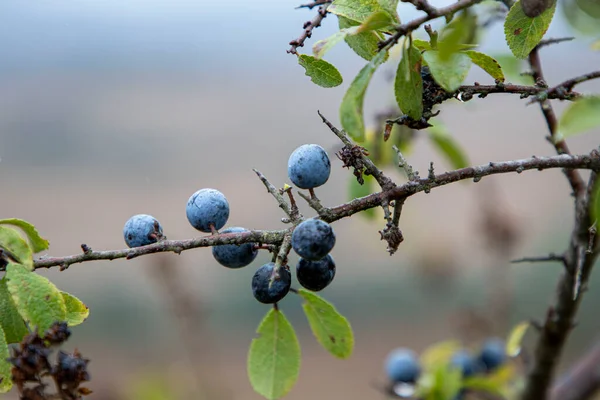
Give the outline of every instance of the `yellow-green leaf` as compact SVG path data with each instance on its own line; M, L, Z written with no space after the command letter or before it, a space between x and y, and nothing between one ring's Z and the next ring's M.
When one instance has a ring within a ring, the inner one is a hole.
M66 321L69 326L73 326L78 325L85 321L89 315L89 308L82 302L76 297L70 294L65 292L60 292L64 300L66 308Z
M6 269L7 286L10 293L19 313L29 324L31 328L38 327L38 332L43 332L49 328L54 322L66 320L66 309L65 302L59 290L46 278L34 272L29 271L26 267L18 264L9 263Z
M343 82L343 78L337 69L329 63L311 56L302 54L298 58L299 64L306 70L305 75L309 76L314 83L322 87L328 88L338 86Z
M447 364L445 365L439 365L431 370L429 384L423 388L426 390L423 397L427 400L453 400L460 391L462 380L462 374L460 369L451 367L451 366Z
M423 91L423 83L421 73L422 58L419 50L412 46L404 49L402 58L398 66L396 74L394 87L396 100L402 112L415 120L419 120L423 112L423 103L422 99Z
M439 57L441 61L447 61L450 59L451 55L457 52L474 37L474 33L477 27L476 15L471 12L467 9L454 18L453 21L444 27L437 42L437 49L439 52Z
M8 290L6 276L0 280L0 327L3 329L7 343L16 343L21 341L28 332L27 328L23 319L19 313L13 300Z
M345 37L345 41L350 48L359 56L369 61L379 52L378 43L381 39L377 32L364 32L353 35L348 35ZM361 25L357 22L338 15L338 21L340 29L348 29L353 27L357 29Z
M462 348L461 344L456 341L443 341L435 344L426 349L421 355L420 359L424 370L432 370L442 366L447 365L454 353Z
M504 26L505 35L508 45L515 57L519 58L523 58L527 57L533 48L540 42L551 23L556 7L556 2L537 17L531 18L525 15L520 1L517 1L511 8L506 18Z
M374 31L379 30L384 30L391 27L394 23L393 18L387 11L381 10L375 12L368 17L360 26L357 31L357 33Z
M458 143L446 130L442 125L435 125L435 126L428 128L429 137L437 150L439 151L454 169L464 168L468 166L469 162L466 154Z
M313 54L316 59L321 59L325 54L328 51L345 38L349 33L345 30L341 30L326 38L316 42L313 46Z
M471 50L465 52L470 58L473 63L478 66L486 72L493 78L498 81L503 82L505 81L505 77L499 62L493 58L483 53Z
M518 324L513 328L508 337L506 344L506 352L509 357L515 357L520 353L521 349L521 343L524 336L527 330L531 323L525 321Z
M255 391L270 400L279 399L289 392L296 382L299 374L301 354L299 343L293 328L281 310L270 309L260 324L257 331L258 337L253 339L250 348L248 358L248 373L250 382Z
M440 59L438 51L432 50L423 53L423 57L430 69L431 74L436 82L449 93L456 91L464 81L468 73L472 63L468 55L461 53L453 53L446 62Z
M378 1L382 8L386 11L392 16L393 20L396 24L400 24L400 20L397 12L398 4L399 0L378 0Z
M328 7L328 11L336 15L350 19L359 23L363 23L365 21L374 13L383 9L379 2L376 0L362 0L358 1L354 0L336 0Z
M6 219L0 220L0 224L7 224L16 226L23 230L27 236L32 249L33 253L37 253L45 250L49 248L49 242L45 239L40 236L35 227L35 226L21 219L12 218L10 219Z
M559 121L558 129L559 137L557 138L564 138L588 131L592 129L600 126L600 96L591 96L577 99L564 111Z
M386 56L386 51L381 51L360 71L348 89L344 97L340 106L340 118L343 129L347 132L352 139L359 142L364 140L365 132L363 112L363 108L364 96L371 79L375 71L383 62Z
M337 312L334 306L316 294L303 289L299 289L298 293L305 301L302 306L313 333L318 341L328 352L337 357L344 359L350 357L353 351L354 339L351 327L347 319Z
M9 226L0 225L0 249L2 249L7 257L18 263L28 267L29 269L33 269L33 254L29 244L25 241L21 235L16 229L8 227Z
M6 341L4 332L0 326L0 393L6 393L12 388L11 371L12 366L7 360L10 355L7 341Z

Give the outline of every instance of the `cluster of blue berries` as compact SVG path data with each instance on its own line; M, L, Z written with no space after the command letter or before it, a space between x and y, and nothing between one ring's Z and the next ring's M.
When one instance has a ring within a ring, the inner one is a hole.
M305 288L314 291L321 291L333 281L336 268L334 260L329 253L335 245L335 234L330 225L319 219L309 219L300 223L294 228L291 239L291 246L300 257L296 270L297 281ZM291 155L288 162L288 177L298 188L311 190L326 183L329 178L331 167L328 155L322 147L312 144L299 146ZM225 196L216 189L205 188L197 191L189 198L186 208L187 219L194 228L204 233L217 233L228 221L230 210L229 204ZM277 302L287 295L291 286L291 274L287 264L277 268L274 261L259 267L252 279L252 288L254 296L258 301L268 304ZM124 226L123 233L126 244L130 248L148 245L165 239L161 225L153 216L140 214L130 218ZM258 255L258 243L245 243L214 246L211 252L218 263L228 268L237 269L251 264ZM219 233L237 233L249 231L241 227L229 227Z
M498 338L490 338L483 343L478 354L474 354L465 349L458 350L452 356L449 361L450 366L461 371L463 378L467 378L477 375L492 373L505 363L507 357L504 341ZM422 369L417 356L415 352L407 348L399 348L390 352L385 362L385 369L390 385L390 391L400 397L404 397L401 392L406 386L414 388L418 380L422 373ZM462 394L459 394L457 399L462 398Z

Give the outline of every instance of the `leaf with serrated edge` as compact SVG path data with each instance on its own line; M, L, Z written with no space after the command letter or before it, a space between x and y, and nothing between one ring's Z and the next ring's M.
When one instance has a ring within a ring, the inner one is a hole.
M471 50L465 52L470 58L473 63L478 66L486 72L493 78L503 83L505 80L504 74L500 65L498 61L491 57L483 53Z
M344 17L360 23L362 23L370 17L374 13L383 9L377 0L363 0L359 1L353 0L336 0L328 7L328 11L336 15Z
M396 100L402 112L415 120L419 120L423 112L423 103L422 99L423 91L423 83L421 73L421 62L422 58L419 50L412 46L403 50L403 55L397 69L394 87Z
M6 279L5 277L0 280L0 326L4 331L7 343L16 343L21 341L28 332L27 328L23 319L19 313L13 300L8 290Z
M70 294L65 292L60 292L65 302L66 310L66 321L69 326L75 326L80 324L86 320L89 315L89 308L80 300L76 297Z
M556 7L556 0L553 5L538 16L534 18L526 17L519 0L511 7L504 24L504 30L507 43L513 54L518 58L523 58L527 57L533 48L540 42L551 23Z
M380 0L378 1L382 8L389 13L392 17L395 23L399 25L400 21L397 10L398 6L399 0Z
M375 32L363 32L353 35L347 35L344 40L347 44L354 52L365 60L370 61L379 51L378 44L381 39ZM340 16L338 16L338 21L340 29L346 29L353 28L357 30L360 25L356 22Z
M29 245L17 230L8 226L0 225L0 248L5 252L9 259L12 259L17 262L28 267L30 270L33 269L33 256L32 251Z
M509 357L516 357L520 353L521 349L521 343L524 336L530 324L530 323L526 321L520 323L513 328L508 337L506 344L506 351Z
M12 367L11 363L6 360L10 357L9 349L8 344L5 338L5 334L0 325L0 393L5 393L9 391L12 387L11 372Z
M453 53L447 61L440 60L438 52L434 50L423 52L423 58L426 62L435 81L448 92L451 93L457 90L464 81L472 64L469 56L463 53Z
M563 113L559 121L557 138L558 140L588 131L592 129L600 126L600 96L591 96L577 99L572 103L568 107Z
M322 87L328 88L331 87L339 86L343 81L342 77L338 70L331 64L323 60L317 59L311 56L302 54L298 58L298 62L306 71L305 75L311 77L312 82Z
M337 312L334 306L316 294L301 288L298 293L305 301L302 306L313 333L318 341L328 352L337 357L344 359L351 356L353 349L354 341L352 329L347 319Z
M33 253L37 253L45 250L49 248L49 242L45 239L40 236L35 227L35 226L28 222L20 219L13 218L7 219L0 220L0 224L7 224L16 226L23 230L27 236L32 249Z
M59 290L46 278L34 272L29 271L26 267L18 264L9 263L6 270L7 287L20 314L29 324L33 328L38 326L39 332L43 332L49 328L54 322L66 320L66 309L65 302Z
M253 339L250 348L248 358L248 373L250 382L255 391L270 400L279 399L289 392L296 382L299 374L301 354L299 343L293 328L281 310L271 309L263 319L257 329L258 337Z
M384 60L386 55L386 51L381 51L359 72L345 94L340 107L340 118L343 129L348 133L353 140L360 142L364 140L365 131L363 115L363 108L364 96L371 79L375 71Z
M428 128L429 137L434 145L447 160L454 169L466 168L469 164L466 154L455 140L446 130L442 125L435 125L435 126Z

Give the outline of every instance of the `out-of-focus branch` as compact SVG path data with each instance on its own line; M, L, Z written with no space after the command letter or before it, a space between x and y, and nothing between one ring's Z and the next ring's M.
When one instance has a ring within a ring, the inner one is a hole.
M581 359L577 361L569 371L561 378L558 381L553 387L550 394L550 400L586 400L591 398L600 388L600 341L598 341Z

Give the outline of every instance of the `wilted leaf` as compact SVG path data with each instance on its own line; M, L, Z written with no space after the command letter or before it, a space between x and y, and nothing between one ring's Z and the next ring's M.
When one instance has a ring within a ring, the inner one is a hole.
M73 326L78 325L85 321L89 315L89 308L82 302L76 297L70 294L65 292L60 292L64 300L66 308L66 321L69 326Z
M337 311L334 306L316 294L303 289L299 289L298 293L305 301L302 306L313 333L318 341L328 352L337 357L344 359L350 357L353 351L354 339L352 330L348 320Z
M15 229L4 225L0 225L0 249L3 249L8 257L18 263L26 266L31 270L33 267L33 256L32 251L28 243L23 238L19 232Z
M451 93L457 90L464 81L468 73L472 63L468 55L461 53L453 53L447 61L441 61L437 50L423 52L423 57L426 62L435 81L448 92Z
M9 391L12 387L11 372L12 365L7 361L10 355L8 345L3 331L0 325L0 393L5 393Z
M349 134L352 139L359 142L364 140L365 131L363 115L363 105L365 92L375 71L384 60L387 52L381 51L360 71L348 89L342 101L340 108L340 118L343 129Z
M40 236L35 227L35 226L26 221L20 219L13 218L7 219L0 220L0 224L7 224L16 226L23 230L27 236L32 249L33 253L37 253L46 250L49 246L49 242L45 239Z
M483 53L471 50L465 52L470 58L472 62L481 68L486 72L493 78L501 82L505 82L505 77L499 62L493 58Z
M422 99L423 91L423 83L421 73L421 53L415 47L411 46L403 50L403 55L397 69L394 88L396 100L402 112L415 120L419 120L423 112L423 103Z
M439 124L428 129L429 137L437 149L449 163L453 169L458 169L467 167L469 164L466 154L452 136Z
M46 278L34 272L32 272L22 265L9 263L6 270L7 287L20 315L28 322L31 327L38 327L40 332L47 330L54 322L66 320L66 309L65 302L59 290Z
M516 357L520 353L521 349L521 343L524 336L530 324L529 322L521 322L513 328L508 337L506 344L506 352L509 357Z
M322 87L328 88L338 86L343 82L343 78L337 69L329 63L311 56L302 54L298 58L299 63L306 71L305 75L309 76L314 83Z
M289 392L296 382L299 374L301 353L299 343L293 328L281 311L271 309L262 320L257 331L258 337L253 339L250 347L248 359L248 373L251 384L255 391L270 400L279 399Z
M7 287L6 276L0 280L0 326L3 330L7 343L16 343L21 341L28 332L27 328L23 319L19 313Z
M564 138L588 131L599 126L600 126L600 96L591 96L577 99L564 111L560 119L558 128L559 138Z
M505 20L504 28L506 40L510 49L517 58L523 58L527 57L533 48L540 42L551 23L556 6L556 2L549 8L537 17L533 18L527 17L522 9L521 2L517 1L511 8Z

